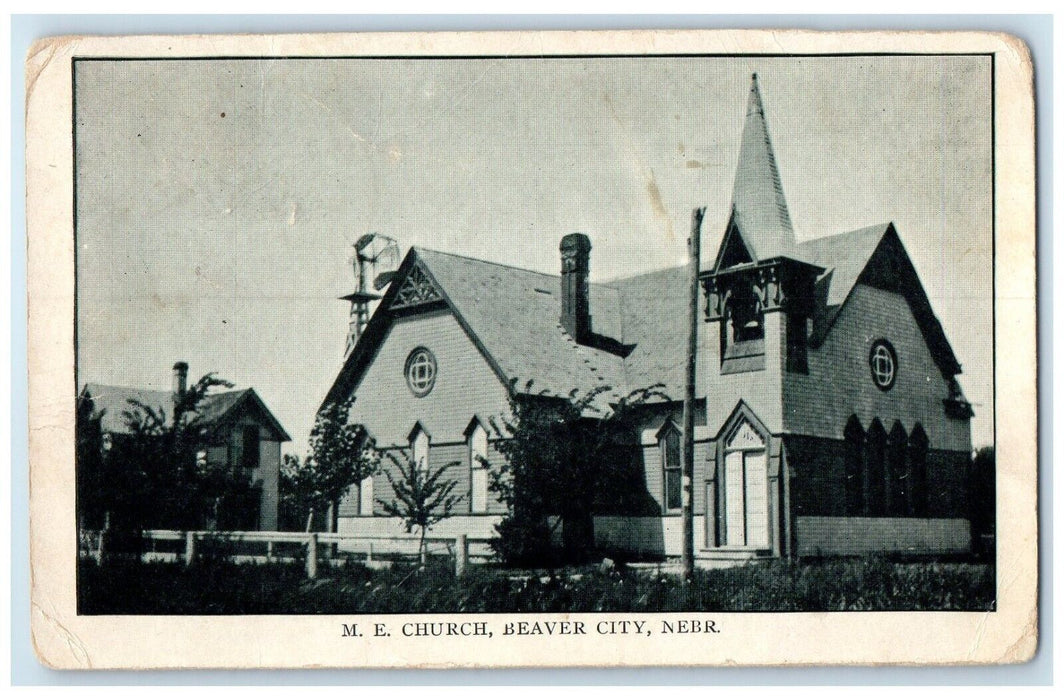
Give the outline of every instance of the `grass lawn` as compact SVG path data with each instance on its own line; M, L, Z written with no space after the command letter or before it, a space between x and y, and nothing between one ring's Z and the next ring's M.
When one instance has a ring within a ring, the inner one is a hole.
M898 562L877 558L793 562L777 561L756 563L738 567L697 572L692 585L683 586L678 578L649 571L621 570L601 571L594 567L534 572L505 570L491 566L473 566L462 579L456 579L448 566L431 564L423 570L409 564L373 571L357 564L319 571L319 579L305 580L302 566L206 563L186 569L180 564L115 561L99 567L90 561L79 564L78 591L79 614L283 614L573 612L928 610L994 610L995 579L993 565L957 562Z

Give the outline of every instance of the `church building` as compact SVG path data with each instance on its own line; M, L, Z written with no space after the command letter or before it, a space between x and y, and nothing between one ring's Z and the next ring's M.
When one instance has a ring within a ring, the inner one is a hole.
M703 560L894 552L924 554L968 551L971 547L965 485L971 450L970 407L955 377L962 371L899 235L891 222L798 243L794 233L755 75L750 88L729 217L719 249L703 260L697 346L695 461L693 492L696 558ZM463 499L456 515L435 526L432 535L491 538L504 510L491 491L485 465L503 462L491 418L508 414L511 387L519 393L530 379L535 393L563 397L608 385L603 401L616 401L632 391L661 384L670 400L656 401L633 432L631 448L639 468L630 509L594 513L594 537L600 548L634 557L680 556L681 548L681 419L687 328L688 270L680 266L605 283L589 283L593 243L585 234L569 234L560 239L560 276L419 248L410 249L332 386L325 402L354 398L350 420L365 425L380 448L408 450L419 463L447 465ZM341 534L371 536L403 533L398 520L384 516L377 499L391 500L389 480L382 474L353 486L338 511Z

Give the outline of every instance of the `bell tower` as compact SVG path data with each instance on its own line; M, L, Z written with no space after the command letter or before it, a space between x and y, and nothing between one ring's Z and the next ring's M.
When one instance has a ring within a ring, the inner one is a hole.
M789 371L805 371L805 353L815 280L824 269L797 259L797 246L767 125L756 72L752 77L734 184L729 221L712 270L702 273L701 280L707 298L706 321L719 324L721 375L772 369L766 366L766 357L778 357L777 348L785 355L785 368Z

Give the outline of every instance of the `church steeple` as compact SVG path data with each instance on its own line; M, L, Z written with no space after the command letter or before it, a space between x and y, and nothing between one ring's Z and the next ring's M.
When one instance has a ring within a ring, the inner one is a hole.
M816 278L824 269L802 261L797 256L797 246L767 126L757 78L755 73L752 78L732 197L731 216L713 268L700 275L707 301L706 320L720 323L721 375L765 370L807 372L805 353ZM777 351L786 348L785 357Z
M752 77L732 197L732 220L754 260L762 260L782 256L794 256L796 247L794 234L767 126L756 72Z

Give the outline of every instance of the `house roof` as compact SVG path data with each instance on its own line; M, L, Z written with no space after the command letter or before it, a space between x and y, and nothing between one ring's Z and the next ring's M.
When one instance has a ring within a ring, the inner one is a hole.
M168 391L153 390L93 383L87 383L81 394L91 397L95 411L100 412L101 428L104 432L123 434L129 432L123 413L133 408L132 402L143 404L154 409L163 409L168 420L172 420L173 393ZM273 430L277 439L282 442L291 441L290 437L252 388L240 390L222 392L206 395L200 407L200 415L205 424L222 424L237 417L243 409L250 410L259 414L267 425Z

